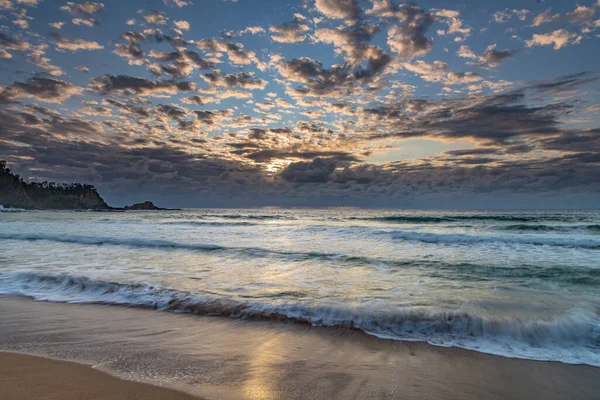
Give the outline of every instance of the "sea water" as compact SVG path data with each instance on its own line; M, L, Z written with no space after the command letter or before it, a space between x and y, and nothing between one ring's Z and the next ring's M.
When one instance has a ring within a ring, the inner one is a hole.
M273 210L252 209L220 210L195 209L172 211L106 212L0 211L0 294L17 294L44 301L122 305L167 311L264 320L286 320L318 326L357 329L385 339L427 342L437 346L454 346L500 356L600 366L600 211L446 211L334 209L322 210L305 209Z

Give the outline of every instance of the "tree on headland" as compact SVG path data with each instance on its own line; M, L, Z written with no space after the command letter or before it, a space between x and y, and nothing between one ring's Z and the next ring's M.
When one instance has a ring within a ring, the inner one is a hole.
M0 203L4 206L23 208L43 208L66 209L108 209L109 207L100 196L93 185L77 183L68 183L58 184L46 181L40 182L27 182L17 174L13 173L7 166L6 160L0 160Z

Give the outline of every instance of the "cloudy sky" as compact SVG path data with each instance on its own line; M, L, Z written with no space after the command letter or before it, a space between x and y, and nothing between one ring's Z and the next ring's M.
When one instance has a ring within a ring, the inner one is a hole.
M108 202L114 205L149 199L166 206L348 205L386 207L574 207L600 205L600 0L451 1L327 0L285 1L275 0L105 0L101 2L71 2L52 0L0 0L0 157L25 178L61 182L79 181L94 184Z

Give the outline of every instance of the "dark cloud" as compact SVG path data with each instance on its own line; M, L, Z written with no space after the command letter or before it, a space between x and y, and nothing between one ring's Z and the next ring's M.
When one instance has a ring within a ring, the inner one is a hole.
M445 154L453 156L462 156L483 155L493 155L502 153L498 148L474 148L476 149L454 150L445 152Z
M201 75L203 79L212 86L219 87L225 87L230 88L239 87L251 89L263 89L266 85L266 81L259 78L255 77L254 73L248 72L242 72L231 74L224 74L217 70L210 73Z
M590 129L577 132L572 130L561 134L561 135L541 140L536 144L543 149L550 150L572 152L589 152L591 151L600 153L600 129L596 128L597 129Z
M25 82L16 82L11 85L0 89L0 103L11 102L18 98L31 98L42 101L55 103L59 103L71 97L82 93L82 88L76 86L64 81L41 77L33 77Z
M516 51L506 49L502 50L498 50L493 46L489 46L486 50L481 57L481 60L484 65L491 68L496 67L505 59L514 58Z
M314 182L319 183L324 183L329 181L332 174L336 167L335 161L329 159L317 158L309 162L299 162L293 163L286 167L281 173L281 178L289 182L302 183Z
M323 67L321 63L315 60L305 57L283 62L277 67L283 78L291 82L301 83L298 87L291 90L290 95L303 97L308 96L321 97L319 96L341 97L355 94L362 89L362 86L374 83L375 79L382 73L385 66L389 63L390 59L386 53L373 46L374 57L368 59L365 65L352 69L350 65L336 65L329 69Z
M150 66L150 70L157 75L161 75L163 74L178 77L184 77L190 75L196 68L205 70L215 68L215 64L214 63L203 58L197 52L186 50L180 50L172 52L164 53L153 51L150 52L149 56L163 62L170 62L169 65Z
M600 72L583 72L579 73L562 76L549 80L538 82L528 86L524 89L530 89L545 93L556 94L574 90L583 85L598 81L600 78Z
M425 36L429 28L434 21L434 17L417 5L410 4L394 5L390 0L374 1L374 7L368 11L368 14L386 19L390 19L399 23L390 27L388 31L388 38L387 42L391 49L399 55L403 60L408 61L416 57L422 56L430 51L432 47L432 40Z
M357 162L360 160L348 152L338 151L318 151L296 150L268 149L246 154L245 157L256 162L264 163L269 162L274 159L291 158L312 160L321 157L326 157L331 161Z
M365 109L362 113L367 121L366 125L375 127L380 133L373 135L373 138L392 136L401 137L433 136L449 138L473 138L490 143L506 142L519 137L534 137L549 136L562 132L560 116L568 115L573 109L572 105L565 103L554 103L537 106L526 104L523 91L506 95L498 95L468 99L453 99L438 101L421 101L416 104L409 100L400 102L394 105L377 108Z
M208 125L212 125L223 120L224 119L229 118L233 116L233 110L229 109L223 110L210 110L194 111L195 114L199 122Z
M17 51L23 51L29 49L30 46L29 43L22 41L14 37L9 36L1 32L0 33L0 49L10 50Z
M91 80L90 87L99 94L106 95L114 94L129 95L135 94L144 96L156 94L176 94L179 92L188 92L196 89L195 83L183 81L148 80L144 78L140 78L123 75L116 76L107 74Z

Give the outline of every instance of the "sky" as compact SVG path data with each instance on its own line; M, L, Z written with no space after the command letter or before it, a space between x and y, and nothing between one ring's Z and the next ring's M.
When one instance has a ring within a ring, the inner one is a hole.
M271 0L175 0L80 2L45 0L0 0L0 158L24 178L37 181L93 183L108 203L118 206L147 199L169 207L337 206L439 208L548 208L598 207L600 199L600 0L472 1L309 0L294 2Z

